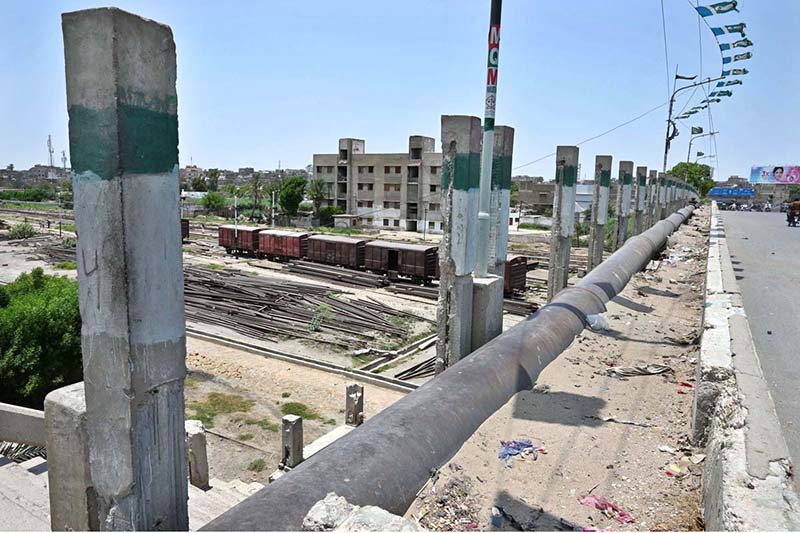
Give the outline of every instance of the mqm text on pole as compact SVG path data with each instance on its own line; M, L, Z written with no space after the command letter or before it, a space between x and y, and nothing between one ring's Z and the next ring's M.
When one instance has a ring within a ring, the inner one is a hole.
M490 26L488 37L488 57L482 149L480 179L480 199L478 219L479 228L478 241L478 258L476 272L477 277L486 277L489 271L489 259L491 254L489 250L490 216L489 211L490 205L492 167L498 70L502 0L491 0Z

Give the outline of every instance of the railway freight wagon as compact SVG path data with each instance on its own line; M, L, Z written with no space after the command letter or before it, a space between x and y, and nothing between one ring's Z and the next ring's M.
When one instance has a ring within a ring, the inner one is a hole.
M274 258L281 260L290 259L304 259L307 255L309 233L280 230L265 230L258 233L258 256Z
M181 219L181 227L182 241L185 241L189 239L189 223L188 219Z
M329 235L312 235L307 239L308 247L307 258L312 261L329 264L342 266L355 269L360 269L364 267L366 240L353 238Z
M365 250L365 269L372 271L409 277L416 281L422 281L426 283L437 276L438 248L434 246L413 244L376 240L367 242Z
M256 227L229 225L220 225L218 232L218 239L219 245L225 248L227 253L240 253L257 254L259 245L259 232L268 229L261 227Z
M504 294L511 295L516 292L524 292L526 288L527 272L527 258L524 256L508 256L505 264L504 281Z

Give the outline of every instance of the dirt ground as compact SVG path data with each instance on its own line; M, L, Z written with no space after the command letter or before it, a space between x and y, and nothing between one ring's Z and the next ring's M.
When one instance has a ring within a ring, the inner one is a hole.
M214 416L208 437L208 451L211 477L227 480L239 478L245 481L258 481L266 484L268 476L277 468L280 457L280 434L278 430L284 406L290 402L300 403L320 418L303 417L304 441L306 445L344 422L345 384L356 381L326 372L269 358L189 337L187 341L187 362L188 374L186 390L187 418L197 418L196 404L215 405L213 392L235 396L242 404L253 403L245 410L239 409L229 413L222 412ZM370 417L402 397L403 393L364 383L366 418ZM260 459L265 462L262 471L248 470L248 466Z
M624 530L694 530L702 528L699 487L703 456L689 446L690 419L701 322L706 245L709 211L704 207L672 237L658 269L637 274L622 294L609 303L606 316L610 329L606 331L585 330L573 345L543 372L533 390L520 393L483 424L439 473L439 479L424 490L406 514L433 530L469 529L538 530L585 528ZM536 461L531 455L508 462L498 458L500 442L526 438L542 449ZM620 523L578 500L588 495L605 498L632 515L634 522ZM667 364L673 372L617 378L607 374L610 366L631 366L643 363ZM665 473L677 468L677 477Z

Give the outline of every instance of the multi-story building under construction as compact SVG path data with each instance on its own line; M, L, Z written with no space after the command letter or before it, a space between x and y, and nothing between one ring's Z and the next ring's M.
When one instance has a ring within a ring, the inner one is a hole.
M365 140L349 138L339 139L337 154L314 154L313 159L314 178L323 178L328 186L328 196L324 206L338 205L348 214L358 216L362 225L385 229L393 229L422 232L442 232L442 209L441 190L442 154L435 151L435 138L421 136L409 136L408 152L398 153L368 154L365 150Z

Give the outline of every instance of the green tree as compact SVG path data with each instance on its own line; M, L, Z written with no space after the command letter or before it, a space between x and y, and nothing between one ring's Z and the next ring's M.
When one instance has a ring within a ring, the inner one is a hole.
M334 224L334 215L343 214L344 210L340 206L336 205L337 206L331 206L320 208L319 221L320 226L325 226L332 227Z
M800 185L792 184L788 186L788 191L790 200L793 200L797 198L800 198Z
M218 191L218 186L219 178L221 173L219 169L214 168L206 170L206 182L208 191Z
M205 180L202 176L197 176L192 179L191 183L191 187L193 191L204 192L208 190Z
M278 201L284 212L290 216L296 216L299 204L303 201L304 195L306 188L306 179L301 176L296 176L282 180L278 194Z
M510 205L513 206L518 205L519 201L519 183L512 181L511 185L510 194Z
M22 274L13 282L0 288L0 382L4 385L0 390L0 401L33 407L41 409L45 395L56 388L82 380L81 345L81 321L78 304L77 283L65 277L50 276L44 275L40 267L27 274Z
M685 181L691 186L695 188L701 197L705 197L710 190L714 187L714 182L711 177L711 167L704 164L681 162L674 166L668 173L677 178Z
M308 183L307 191L307 195L313 204L314 212L315 217L319 217L321 204L326 199L328 187L324 179L320 178L316 178Z
M222 209L226 206L226 198L222 194L217 192L211 191L206 194L201 200L201 204L203 208L213 212L216 212Z

